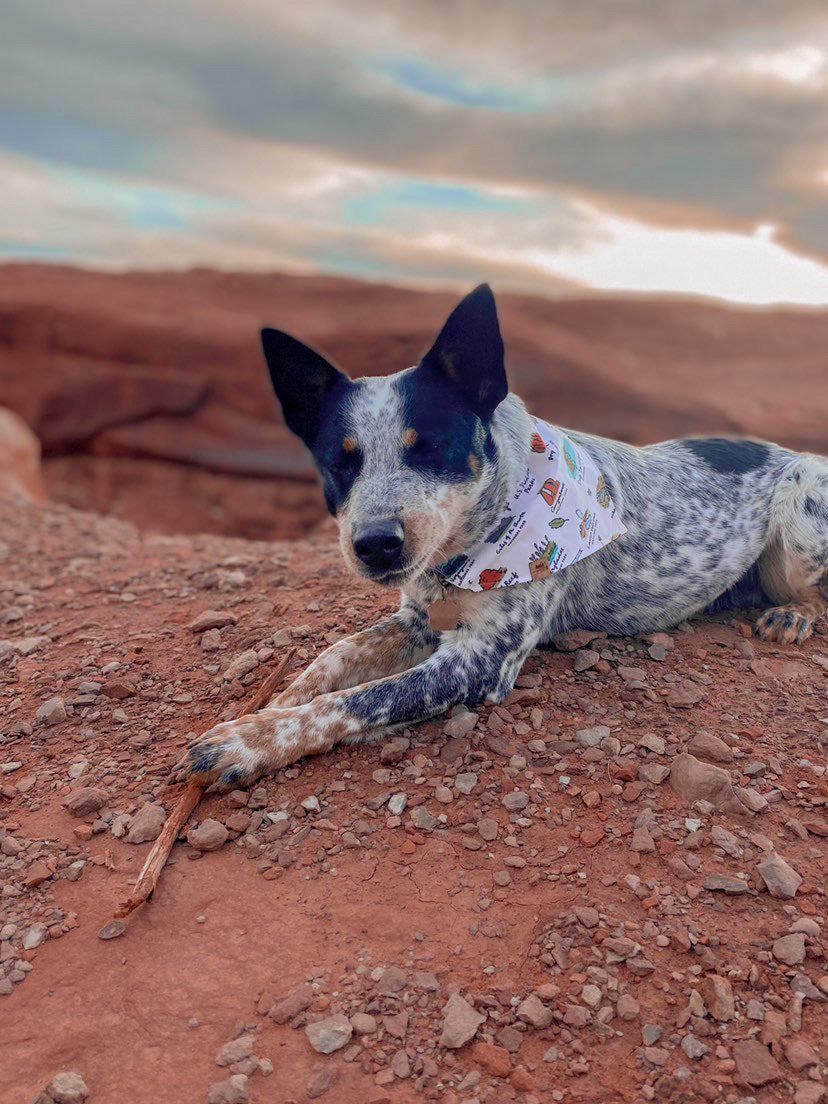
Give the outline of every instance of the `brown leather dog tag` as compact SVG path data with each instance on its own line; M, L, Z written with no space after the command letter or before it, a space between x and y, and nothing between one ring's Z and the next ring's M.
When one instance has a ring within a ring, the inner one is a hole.
M428 607L428 617L431 628L439 632L450 631L456 628L460 617L461 611L459 603L451 599L439 598Z

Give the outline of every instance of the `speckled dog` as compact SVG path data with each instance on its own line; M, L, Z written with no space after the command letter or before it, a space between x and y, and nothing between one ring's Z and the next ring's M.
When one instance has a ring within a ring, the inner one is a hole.
M494 527L527 462L532 421L520 399L508 393L503 348L493 296L485 284L461 301L418 366L388 377L350 380L311 348L271 328L261 334L268 368L288 426L306 442L322 475L326 502L340 524L342 554L351 569L376 583L402 589L402 607L386 621L328 647L293 684L259 713L217 725L191 748L178 767L179 777L231 787L338 743L373 739L390 727L421 721L458 704L505 699L531 649L571 629L586 628L623 636L663 630L705 609L768 606L756 622L763 639L801 644L828 607L828 460L752 440L686 439L641 448L578 433L569 435L595 459L627 530L621 538L550 578L481 593L451 588L458 612L456 626L448 631L433 629L427 612L442 592L433 568L481 541Z

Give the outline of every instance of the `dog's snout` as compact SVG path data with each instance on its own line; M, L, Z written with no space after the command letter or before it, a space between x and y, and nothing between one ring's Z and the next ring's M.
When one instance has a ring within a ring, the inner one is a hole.
M372 571L390 571L398 565L402 557L404 542L404 528L399 520L392 518L375 520L363 526L353 537L353 547L358 558Z

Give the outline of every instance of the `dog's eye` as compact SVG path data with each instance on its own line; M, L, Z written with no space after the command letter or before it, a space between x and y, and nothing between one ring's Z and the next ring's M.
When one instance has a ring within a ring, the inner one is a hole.
M342 471L351 471L357 469L361 464L362 460L362 456L361 452L357 447L341 450L334 460L332 466L336 469Z

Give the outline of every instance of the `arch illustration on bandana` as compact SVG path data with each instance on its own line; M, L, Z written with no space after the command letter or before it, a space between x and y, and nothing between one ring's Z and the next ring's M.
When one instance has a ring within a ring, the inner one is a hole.
M626 532L613 501L605 478L586 449L576 444L559 429L535 418L529 442L528 466L491 532L478 545L434 568L440 583L477 591L484 591L541 580L596 552Z

